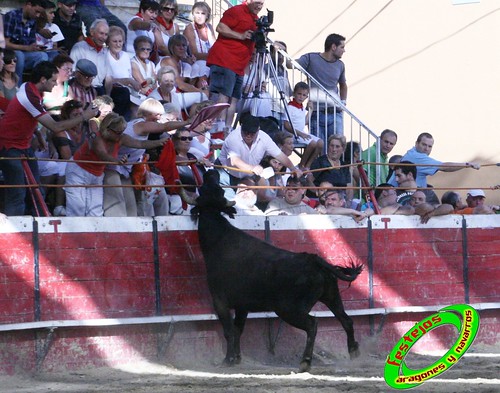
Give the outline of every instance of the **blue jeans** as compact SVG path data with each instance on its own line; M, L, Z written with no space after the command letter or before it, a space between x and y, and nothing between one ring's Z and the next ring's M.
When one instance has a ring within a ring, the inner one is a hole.
M27 189L21 187L17 188L5 188L5 214L8 216L21 216L27 214L32 214L32 207L31 198L28 199L28 211L26 211L26 201ZM6 185L26 185L25 176L21 160L1 160L0 165ZM4 149L0 150L0 157L5 157L16 158L24 156L29 157L34 157L34 153L32 149L22 150L12 148L10 149ZM28 163L36 182L40 183L38 167L38 162L30 159Z
M311 121L310 127L311 133L316 136L325 141L325 147L327 144L328 137L334 134L344 134L343 125L343 112L329 113L325 115L325 111L321 111L317 112L315 110L312 114L310 121Z
M123 29L126 36L127 32L127 28L121 20L116 16L110 12L108 8L104 6L84 5L77 5L77 12L80 16L85 25L86 30L86 34L89 35L89 29L93 22L97 19L104 19L108 22L109 26L117 26ZM124 41L126 44L127 40L125 36Z
M21 85L23 81L23 72L32 70L37 64L43 61L48 61L49 59L47 53L42 51L30 52L21 51L15 50L16 55L17 59L16 67L16 71L15 71L19 78L19 85Z

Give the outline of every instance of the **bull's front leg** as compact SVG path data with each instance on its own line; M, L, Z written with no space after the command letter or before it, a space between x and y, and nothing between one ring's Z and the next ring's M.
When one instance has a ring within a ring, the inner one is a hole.
M230 366L234 365L236 360L235 343L235 330L231 313L230 309L221 302L214 299L214 307L219 320L221 323L223 328L223 332L226 342L227 347L226 352L226 356L223 363L226 365Z

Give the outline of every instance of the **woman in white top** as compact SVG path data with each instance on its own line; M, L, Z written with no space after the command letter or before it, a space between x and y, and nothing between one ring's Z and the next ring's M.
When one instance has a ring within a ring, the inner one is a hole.
M188 43L186 37L181 34L173 35L169 41L168 46L171 56L163 58L157 67L157 71L160 67L167 66L171 66L177 71L176 87L183 92L192 92L205 93L208 99L208 91L207 87L199 88L194 85L195 80L193 80L191 72L192 67L191 66L195 60L194 56L188 56L187 51Z
M155 0L141 0L139 7L139 12L130 19L127 25L127 43L126 50L132 57L135 52L134 45L135 39L140 36L148 36L157 47L161 47L162 51L166 51L166 45L164 44L160 30L157 25L156 20L160 6Z
M176 0L161 0L160 3L160 8L158 17L156 19L157 25L161 35L162 39L163 46L159 46L159 55L166 56L170 54L168 51L168 44L170 37L176 34L180 33L180 29L177 23L173 22L178 13L178 5Z
M190 107L194 104L199 103L207 99L206 95L200 92L183 92L177 91L176 86L177 72L172 66L164 66L159 69L157 74L158 88L153 91L150 95L151 98L154 98L165 103L171 103L180 108L185 117L188 118Z
M187 124L186 122L175 122L159 123L158 121L164 112L164 109L161 103L154 99L149 98L142 102L137 111L137 118L128 122L126 127L123 133L136 140L143 141L148 140L149 134L162 134L165 132L174 130ZM104 192L103 206L104 212L104 216L137 216L138 212L136 202L136 197L139 197L138 202L142 200L140 193L134 196L134 190L129 187L105 187ZM104 184L117 186L131 184L131 175L133 168L132 164L140 161L146 149L139 149L121 145L118 154L119 157L128 156L127 161L131 165L108 165L105 170ZM155 213L146 215L168 215L168 201L164 190L162 188L162 197L157 197L158 204L155 203ZM138 213L150 213L141 208Z
M216 40L215 33L212 25L208 22L211 16L211 9L207 3L203 1L195 3L192 8L192 12L193 22L186 26L183 34L187 39L189 44L189 48L192 54L196 57L196 61L193 65L192 75L200 76L205 83L210 71L206 64L208 52Z
M134 79L132 75L132 69L130 57L127 53L123 51L123 47L125 36L124 30L117 26L110 26L107 43L108 49L107 55L108 59L108 67L107 76L105 82L107 95L111 92L113 85L120 85L131 88L135 91L139 91L141 86L139 82Z
M133 78L140 84L140 93L146 96L150 94L157 86L155 80L155 70L154 63L148 59L153 47L153 42L148 36L138 36L134 42L135 56L131 58L132 74Z
M193 136L193 140L191 142L189 152L195 156L199 159L205 158L211 160L212 160L211 153L211 135L210 131L213 127L215 119L213 118L205 121L200 124L195 128L191 130L191 136ZM195 105L191 109L191 118L193 118L204 108L215 104L213 101L207 100Z

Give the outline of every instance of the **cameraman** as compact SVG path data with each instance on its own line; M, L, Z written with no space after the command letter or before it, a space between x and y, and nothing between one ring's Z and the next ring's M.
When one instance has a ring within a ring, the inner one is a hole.
M265 0L248 0L242 4L232 7L225 11L216 29L218 38L208 53L207 64L210 68L210 93L219 95L218 103L229 103L230 107L220 116L225 123L225 129L229 130L231 126L236 109L236 105L242 94L242 86L245 69L251 58L255 45L252 39L254 33L257 29L257 16L263 7Z

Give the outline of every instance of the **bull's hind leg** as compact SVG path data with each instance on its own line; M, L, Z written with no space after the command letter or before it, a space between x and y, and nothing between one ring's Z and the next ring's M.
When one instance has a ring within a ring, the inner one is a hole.
M320 300L322 302L332 311L341 324L347 335L347 340L348 350L351 359L355 358L359 356L359 345L356 341L354 335L353 321L347 314L345 311L337 284L336 282L327 290L325 294Z
M306 372L310 370L314 346L317 330L317 320L307 313L291 312L282 312L276 311L276 314L286 322L291 325L306 332L307 336L305 349L301 360L299 372Z
M235 310L234 327L234 343L235 359L235 363L238 364L241 362L241 358L240 339L243 332L248 313L248 312L238 309Z

